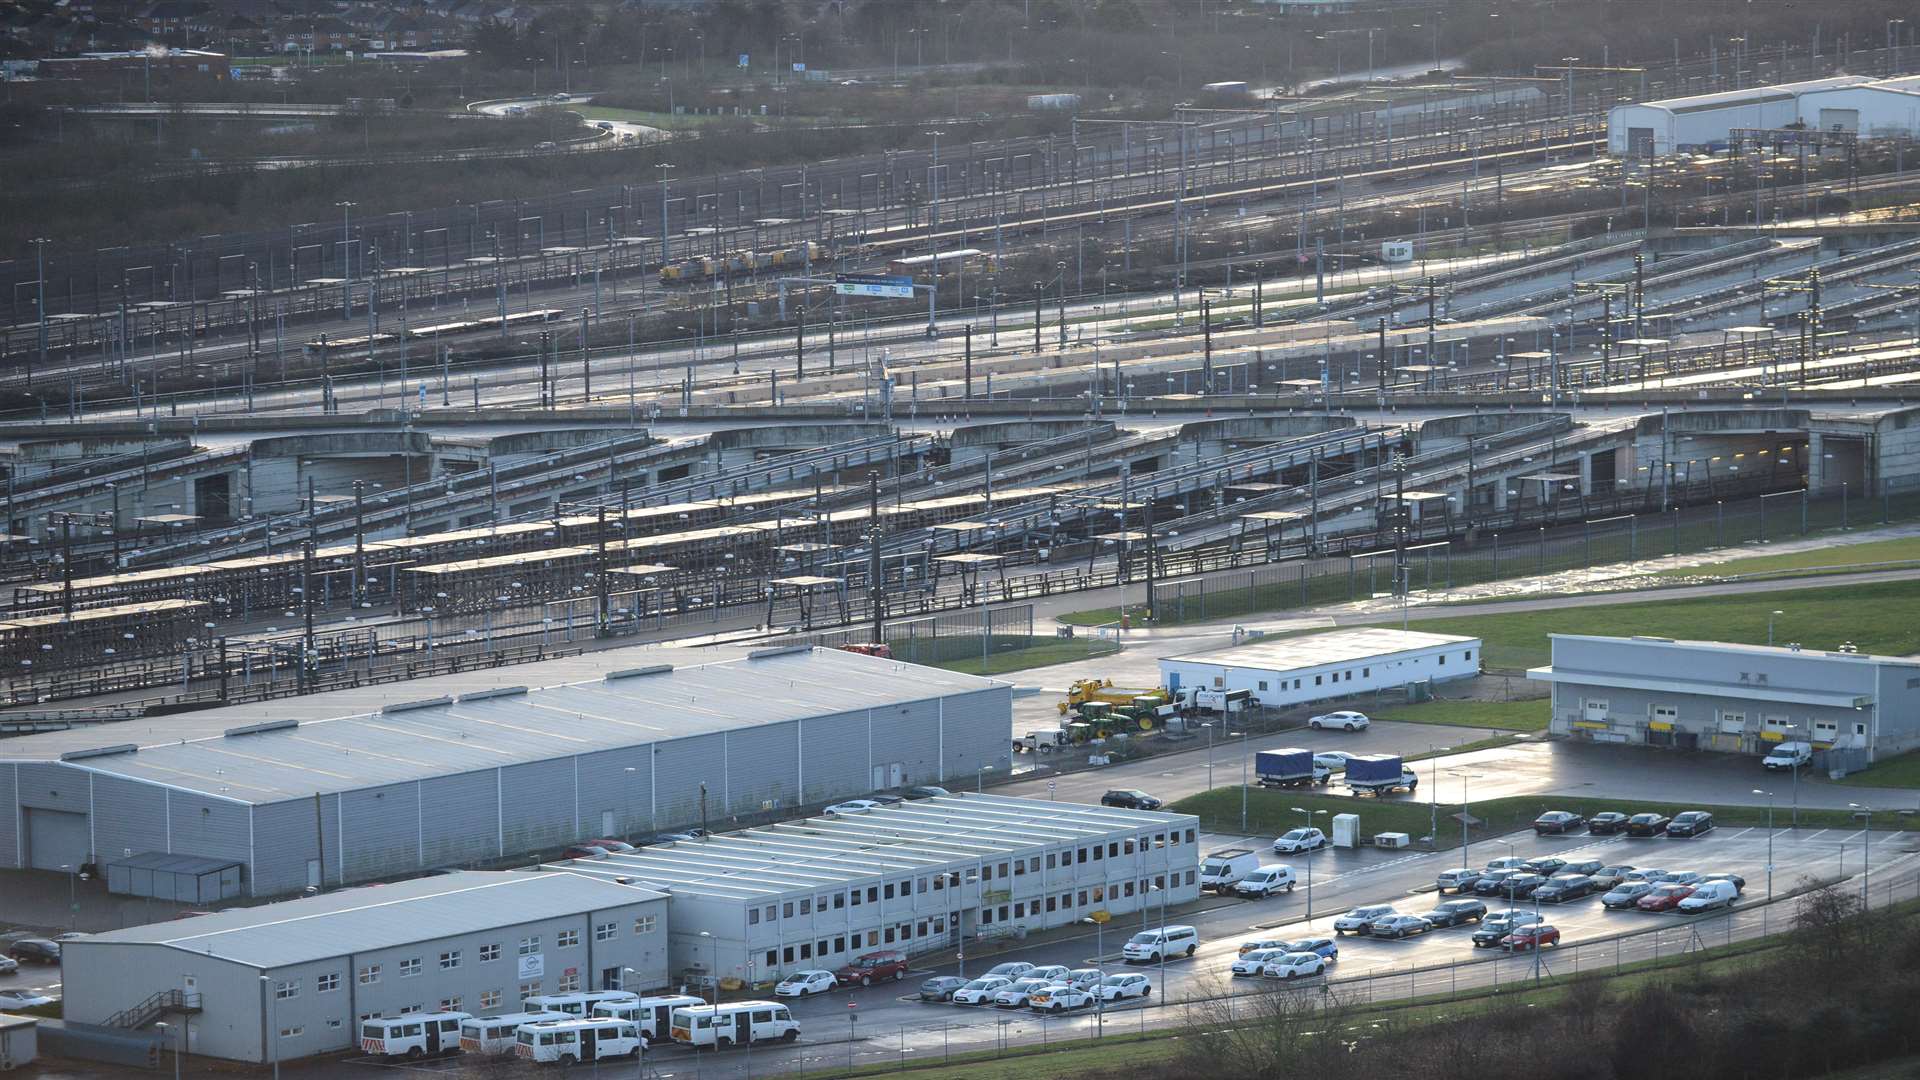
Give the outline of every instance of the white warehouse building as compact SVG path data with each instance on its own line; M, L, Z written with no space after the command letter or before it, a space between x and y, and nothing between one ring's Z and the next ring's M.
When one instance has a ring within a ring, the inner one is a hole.
M1615 157L1665 156L1690 147L1703 147L1726 142L1733 128L1777 129L1787 127L1801 119L1800 98L1806 94L1863 85L1873 81L1860 75L1827 78L1617 106L1609 111L1608 152Z
M1184 688L1247 692L1253 702L1266 707L1284 707L1421 684L1441 683L1478 675L1482 641L1470 637L1369 627L1292 637L1258 639L1235 647L1160 659L1161 683L1176 694Z
M757 981L805 969L835 969L877 949L910 953L963 949L969 941L1068 925L1102 911L1118 916L1197 900L1198 822L1195 816L991 795L958 794L913 800L864 812L807 819L563 864L568 871L667 893L671 965L676 978L697 985L711 978Z
M1805 92L1799 98L1799 121L1808 127L1856 134L1865 138L1882 138L1920 133L1920 76L1909 76L1857 85Z

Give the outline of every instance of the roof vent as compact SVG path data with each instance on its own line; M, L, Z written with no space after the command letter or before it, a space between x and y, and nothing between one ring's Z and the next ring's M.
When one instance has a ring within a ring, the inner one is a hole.
M228 737L240 736L278 730L292 729L299 727L299 720L285 719L226 729L223 734Z
M457 701L463 703L499 697L528 694L528 688L523 685L517 685L467 693L458 696Z
M450 697L443 696L436 698L392 704L383 707L380 714L384 715L451 705L454 700Z
M812 651L812 646L803 644L755 650L748 653L747 660L756 660L800 653L808 653Z
M635 677L669 673L674 670L674 666L670 664L664 664L616 670L608 673L603 677L603 681L612 681Z
M88 758L126 753L136 753L139 748L137 744L128 743L96 748L71 751L59 755L61 761L74 761Z

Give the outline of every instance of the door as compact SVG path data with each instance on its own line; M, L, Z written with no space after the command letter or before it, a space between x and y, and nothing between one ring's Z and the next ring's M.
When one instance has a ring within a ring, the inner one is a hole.
M649 1039L659 1039L668 1029L670 1006L657 1005L649 1009L642 1009L639 1015L640 1021L644 1026L643 1030Z
M1610 708L1609 700L1602 699L1583 699L1583 717L1586 721L1604 723L1608 721Z
M879 790L889 786L886 784L887 768L883 765L874 765L871 770L871 790Z
M1177 697L1181 687L1181 678L1178 672L1170 672L1168 675L1168 686L1169 694Z
M1654 129L1649 127L1629 127L1627 137L1627 151L1629 156L1638 157L1653 157L1655 152L1655 137Z
M904 763L890 763L888 767L888 788L898 788L904 786Z
M745 1009L735 1014L735 1025L734 1040L737 1045L748 1045L752 1040L752 1014Z
M306 870L307 886L312 889L318 889L322 887L320 859L309 859L306 864Z
M425 1023L425 1049L428 1054L438 1054L441 1049L441 1021L435 1020Z
M1856 109L1842 109L1820 108L1818 112L1819 121L1817 126L1824 131L1858 132L1860 111Z
M90 844L87 814L28 807L25 812L29 853L29 866L34 869L58 871L65 867L74 871L88 861Z
M615 833L615 818L613 810L603 810L601 814L600 835L604 837L612 837Z
M582 1030L580 1034L581 1042L581 1061L596 1061L598 1056L597 1049L598 1030L593 1028L589 1027Z

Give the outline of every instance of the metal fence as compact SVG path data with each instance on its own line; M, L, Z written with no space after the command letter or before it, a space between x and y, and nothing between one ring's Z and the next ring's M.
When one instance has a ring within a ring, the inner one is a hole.
M915 663L938 664L977 659L984 663L992 656L1007 652L1023 650L1049 639L1034 638L1034 610L1031 604L989 609L975 609L885 624L885 640L895 659ZM807 644L829 648L872 643L871 628L854 628L787 638L780 643Z

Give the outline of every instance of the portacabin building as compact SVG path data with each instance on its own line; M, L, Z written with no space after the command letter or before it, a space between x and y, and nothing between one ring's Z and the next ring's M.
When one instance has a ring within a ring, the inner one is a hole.
M137 1031L163 1021L174 1029L161 1042L194 1055L249 1062L283 1061L354 1048L365 1019L451 1011L487 1016L518 1012L525 997L601 989L647 990L668 984L666 900L659 892L569 873L460 872L139 926L76 939L63 948L64 1018L69 1023Z
M1475 676L1480 670L1481 642L1476 638L1367 626L1292 637L1261 638L1237 646L1159 659L1162 684L1175 693L1192 688L1247 693L1252 701L1266 707L1285 707L1373 692L1397 690L1413 684L1442 683Z
M645 886L667 893L675 981L761 980L808 968L835 969L875 950L964 952L969 941L1074 923L1095 915L1157 917L1162 908L1197 899L1198 820L1188 815L979 794L953 794L880 807L869 812L818 817L565 864L573 872Z

